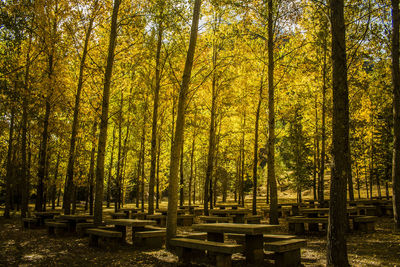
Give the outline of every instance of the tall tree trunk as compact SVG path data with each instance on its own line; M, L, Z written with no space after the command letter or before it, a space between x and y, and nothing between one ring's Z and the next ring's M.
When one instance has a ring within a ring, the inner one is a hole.
M6 218L10 218L11 200L11 187L12 173L14 166L13 167L12 156L13 148L14 128L15 112L13 107L12 106L11 113L10 123L9 134L8 148L7 157L7 162L6 183L6 195L5 204L4 217Z
M141 175L140 187L141 207L141 211L144 212L144 190L145 170L145 155L146 131L146 125L147 117L146 115L147 109L146 107L144 112L145 112L142 129L142 138L141 145L142 143L141 150L141 156L140 177Z
M393 113L394 133L393 152L392 177L393 211L394 216L395 228L398 231L400 231L400 78L399 55L399 0L392 0L392 28L393 26L392 35L392 71L393 93Z
M319 142L319 138L318 133L319 135L318 128L318 105L317 96L316 94L315 101L315 128L314 145L313 154L314 158L313 163L313 198L316 202L317 198L317 176L319 169Z
M268 180L270 187L270 212L269 214L270 224L279 224L278 217L278 200L277 187L275 173L275 116L274 83L274 54L274 40L273 17L273 0L268 0L268 98L269 96L268 107L268 151L267 164L268 168L267 172Z
M192 142L190 160L190 171L189 182L188 203L190 207L191 205L192 187L193 181L194 162L194 160L195 145L196 137L196 129L194 129L192 138ZM196 120L196 115L195 117L195 122Z
M45 113L41 144L39 158L38 177L37 194L37 198L35 210L38 211L42 211L44 198L44 190L45 168L47 155L48 135L49 118L50 116L51 107L49 97L47 97L45 105L46 106Z
M51 191L52 208L54 211L55 207L56 194L57 188L57 183L59 167L60 159L60 152L58 152L56 163L54 176L52 184L52 189L51 187L52 193Z
M111 153L109 167L107 181L107 190L106 194L107 208L111 207L110 206L111 198L111 191L112 175L113 163L114 155L115 137L116 128L114 125L113 129L111 151Z
M327 250L327 266L349 266L347 254L346 233L347 220L346 207L346 183L350 180L351 174L351 161L349 141L349 107L347 77L344 9L344 0L330 0L331 16L332 38L332 60L333 66L332 70L333 98L332 138L332 147L333 163L331 181L329 215Z
M255 138L254 145L253 172L253 195L252 210L252 214L255 215L257 214L257 182L258 156L259 158L258 151L259 127L259 122L261 107L262 102L263 86L264 66L263 67L259 92L259 96L257 108L256 112L255 125Z
M119 7L121 0L114 0L113 10L112 14L109 45L108 51L107 62L104 79L103 98L102 107L102 111L100 123L100 129L97 153L96 176L96 192L95 196L94 219L95 224L102 224L102 209L103 197L104 175L104 166L105 152L107 137L109 102L110 90L112 74L112 70L114 61L114 53L116 44L117 34L117 20Z
M115 201L115 212L117 212L119 208L121 199L121 163L122 157L121 159L122 153L122 125L123 117L122 113L123 103L123 91L121 91L120 109L119 112L118 133L118 147L117 166L115 183L116 193L114 201Z
M93 124L92 129L92 145L90 161L89 174L89 214L92 215L93 215L94 187L94 159L95 155L96 137L97 124L96 120Z
M72 195L72 191L71 190L73 185L74 167L75 156L76 138L78 132L79 122L80 101L82 89L83 88L85 63L87 55L90 38L93 27L95 16L92 14L91 18L90 18L88 27L86 32L85 37L84 45L80 62L78 81L77 89L75 97L75 103L73 117L72 128L70 142L69 155L68 159L66 183L66 192L64 192L64 210L65 214L70 214L70 203ZM97 0L94 0L93 13L97 8Z
M326 141L326 99L327 83L326 79L327 75L327 37L326 30L324 30L324 34L323 47L324 51L323 62L322 74L323 78L322 95L322 108L321 121L322 119L321 126L321 157L319 179L318 194L318 198L320 205L324 205L324 193L325 175ZM328 28L326 20L324 21L324 29Z
M148 212L148 214L154 214L154 185L156 173L157 149L157 126L158 114L159 96L161 76L161 68L160 59L162 43L163 33L163 27L162 22L163 24L162 14L160 19L159 17L157 41L156 62L155 85L154 97L153 108L152 129L151 146L151 162L149 182ZM161 13L163 8L162 5L161 9Z
M160 167L160 163L161 145L161 137L159 134L158 140L157 157L156 175L156 209L159 209L160 195L160 184L159 177Z
M183 139L182 144L183 142L182 149L180 157L180 207L183 207L184 203L184 161L183 163L184 157L183 158L184 148L184 141Z
M200 15L201 0L195 0L193 12L193 17L189 44L181 86L179 96L178 108L175 134L171 154L170 174L169 183L169 188L168 193L169 195L168 202L167 231L166 248L171 250L170 239L176 235L177 221L177 211L178 189L178 174L180 154L183 144L183 139L185 120L186 99L190 81L197 38L197 34Z

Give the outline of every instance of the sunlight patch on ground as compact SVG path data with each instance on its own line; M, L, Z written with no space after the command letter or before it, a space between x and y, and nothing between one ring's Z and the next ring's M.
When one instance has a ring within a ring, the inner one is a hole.
M145 254L150 255L156 258L161 261L165 262L172 263L178 262L178 257L172 253L165 250L158 250L160 251L143 252Z
M43 258L44 258L44 256L39 254L29 254L24 256L23 255L23 259L29 261L37 261Z

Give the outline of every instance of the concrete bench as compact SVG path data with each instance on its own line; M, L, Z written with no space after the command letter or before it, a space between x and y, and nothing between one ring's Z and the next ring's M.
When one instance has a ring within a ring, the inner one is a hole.
M166 215L158 214L153 214L151 215L146 215L146 219L151 220L153 220L157 221L157 225L165 227L166 225L166 217L167 219Z
M68 230L68 224L64 222L48 221L45 224L47 228L48 235L51 236L56 236L60 235L64 233Z
M165 229L163 230L155 230L143 231L135 232L133 239L133 243L136 245L141 246L148 248L160 248L163 246L166 235L166 231Z
M96 224L92 223L77 223L76 226L76 231L78 235L79 236L83 236L87 235L86 230L90 228L97 228L98 226Z
M294 239L297 237L294 235L283 235L275 234L277 235L271 234L264 234L263 237L263 242L269 242L280 241L285 240ZM245 235L243 234L233 234L233 233L227 235L227 238L234 240L238 243L240 244L244 244L245 242Z
M305 231L305 224L308 224L308 230L311 231L319 231L319 224L322 224L322 228L325 229L327 228L328 220L328 218L326 217L308 218L310 217L293 216L295 217L289 217L288 216L287 221L289 225L289 231L290 233L299 234L303 234Z
M180 261L182 262L184 266L190 265L191 260L196 253L192 252L199 251L203 252L206 251L210 254L211 253L216 259L215 266L220 267L230 267L232 264L231 255L235 253L242 252L244 248L240 245L200 240L185 238L173 238L170 242L171 246L175 247Z
M133 213L132 216L133 219L139 219L144 220L146 218L147 214L148 213L142 212L136 212L138 213Z
M249 224L260 224L262 219L262 216L260 215L250 215L246 217L245 218L245 222Z
M89 234L89 246L96 247L100 246L98 241L100 237L101 238L119 242L123 241L122 238L122 233L117 231L102 229L95 229L91 228L86 230L86 233Z
M375 223L377 219L377 217L375 216L358 216L353 218L353 227L357 232L357 230L365 232L373 232L375 229Z
M269 259L273 259L275 262L275 266L289 267L294 266L301 266L301 255L300 248L306 246L306 239L288 239L286 240L275 241L269 242L264 242L264 249L272 253L266 254L265 257Z
M177 224L180 226L191 226L193 223L194 219L194 215L178 215L177 218Z
M212 216L199 216L199 219L204 222L207 223L228 223L230 220L230 218L228 217Z
M23 229L31 229L39 226L39 223L38 218L31 217L29 218L23 218L22 221L23 225Z
M206 240L207 238L207 233L203 232L191 232L193 233L180 234L175 237L184 238L185 238L201 240Z

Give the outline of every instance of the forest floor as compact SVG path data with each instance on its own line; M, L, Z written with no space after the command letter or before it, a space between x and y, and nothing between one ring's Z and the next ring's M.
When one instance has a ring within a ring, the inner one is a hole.
M145 250L136 248L130 244L114 247L92 248L88 247L88 237L81 238L74 236L67 236L56 238L48 238L45 229L22 230L19 219L15 218L11 219L0 218L0 266L144 266L177 266L177 257L165 250ZM379 218L375 233L353 233L348 236L348 249L349 259L352 266L400 266L400 235L394 233L391 229L391 218ZM326 259L326 233L318 236L312 235L300 236L307 239L307 247L302 250L302 262L304 266L324 266ZM244 259L238 254L234 254L233 266L244 266ZM287 224L282 220L280 233L287 233ZM178 231L190 231L190 227L179 227ZM207 266L205 263L197 266Z

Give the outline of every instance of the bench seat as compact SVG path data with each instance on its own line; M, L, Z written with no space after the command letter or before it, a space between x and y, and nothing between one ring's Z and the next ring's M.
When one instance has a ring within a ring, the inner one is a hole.
M218 242L199 240L187 238L173 238L170 242L171 246L176 247L180 261L182 261L185 266L190 264L190 262L194 255L193 251L206 251L210 254L215 255L216 261L215 266L220 267L230 267L232 263L231 255L243 251L243 246L235 244L231 244Z
M50 236L57 236L61 234L66 232L67 229L68 231L68 224L64 222L51 221L47 221L45 224L47 228L48 234Z
M124 212L117 212L115 213L111 213L112 220L113 219L125 219L129 218L129 212L128 215Z
M194 219L194 215L188 215L182 214L184 215L178 215L177 218L177 224L180 226L191 226L193 223Z
M375 223L377 219L377 217L375 216L358 216L353 218L353 226L354 230L357 230L365 232L373 232L375 229Z
M306 246L306 239L286 239L288 240L283 240L268 242L264 242L264 248L266 251L273 252L272 254L265 254L266 258L275 260L275 266L289 267L292 266L301 266L301 253L300 248Z
M191 232L193 233L189 233L177 235L177 237L181 238L185 238L201 240L206 240L207 238L207 233L205 232Z
M262 216L260 215L250 215L246 217L245 218L246 223L251 224L259 224L261 222L262 218Z
M269 242L285 240L291 239L295 239L297 237L294 235L290 235L268 234L264 234L263 237L263 242ZM228 238L234 240L239 243L242 244L244 244L245 240L245 235L243 234L236 234L232 233L227 235Z
M99 237L106 239L115 240L119 242L123 241L122 238L122 233L117 231L103 229L91 228L86 230L86 233L89 234L89 246L97 247L99 246L98 239L99 241Z
M166 230L164 229L162 230L157 230L141 231L135 232L133 240L133 243L139 246L143 246L147 248L160 248L163 246L166 235Z
M321 223L326 230L328 223L328 217L320 217L314 218L298 216L292 216L294 217L289 217L288 216L287 221L289 225L289 231L290 233L299 234L304 234L305 230L305 224L308 224L308 230L311 231L318 231L319 229L318 225Z

